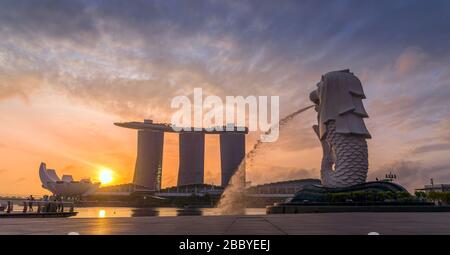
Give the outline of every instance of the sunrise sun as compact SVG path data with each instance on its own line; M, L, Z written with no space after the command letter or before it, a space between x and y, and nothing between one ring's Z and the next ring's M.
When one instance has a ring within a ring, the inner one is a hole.
M113 177L114 173L113 170L112 170L108 168L101 168L99 172L98 178L100 181L102 185L111 183L113 181Z

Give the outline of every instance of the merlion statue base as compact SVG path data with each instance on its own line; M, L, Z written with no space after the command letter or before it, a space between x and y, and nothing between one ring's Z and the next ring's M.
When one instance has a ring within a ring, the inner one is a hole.
M319 185L312 185L304 187L302 190L298 191L294 197L285 203L277 203L272 206L266 207L266 214L285 214L308 213L326 213L349 212L450 212L450 206L438 206L433 203L417 199L413 197L401 186L391 182L381 181L358 184L343 188L330 188Z
M398 184L386 181L376 181L374 182L368 182L354 185L346 187L336 188L331 188L323 186L315 185L307 186L297 192L293 198L288 200L287 202L293 204L298 204L314 202L323 202L327 203L338 202L355 202L350 200L350 194L359 194L362 196L368 196L369 194L373 194L373 196L377 196L377 193L385 192L398 193L407 193L407 190L405 188ZM378 199L374 197L372 198L361 199L367 202L370 200L376 201ZM335 194L337 196L341 196L341 198L334 198ZM382 199L380 195L379 200ZM345 201L338 201L343 199ZM348 197L345 196L346 193Z

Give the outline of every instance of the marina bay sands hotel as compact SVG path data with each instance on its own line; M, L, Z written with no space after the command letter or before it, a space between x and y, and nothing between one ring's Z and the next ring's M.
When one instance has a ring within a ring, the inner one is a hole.
M157 190L161 189L163 151L164 137L164 132L174 132L179 134L179 157L178 186L193 184L204 184L204 162L205 134L216 134L220 135L221 175L221 186L226 186L245 155L245 136L248 132L247 128L243 131L239 131L235 126L232 131L221 131L210 131L203 129L200 131L175 131L170 125L166 124L155 123L151 120L144 120L144 122L134 122L114 123L116 126L138 130L137 155L133 184L145 187L151 190Z

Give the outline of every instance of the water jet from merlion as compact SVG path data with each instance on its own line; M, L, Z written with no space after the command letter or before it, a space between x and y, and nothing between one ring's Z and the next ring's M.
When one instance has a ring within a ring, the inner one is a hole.
M246 206L245 185L245 166L247 161L252 161L256 155L260 150L264 148L264 143L261 138L256 141L253 147L245 156L243 160L242 160L223 193L217 207L220 209L220 213L224 215L235 214L242 214L244 211ZM311 105L300 109L288 115L280 120L278 124L279 124L280 132L282 128L294 118L298 115L311 108L315 105ZM270 134L271 130L270 128L265 134Z

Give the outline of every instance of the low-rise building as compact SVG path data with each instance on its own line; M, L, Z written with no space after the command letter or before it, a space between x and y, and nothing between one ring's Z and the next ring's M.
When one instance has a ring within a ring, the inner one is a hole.
M321 185L321 181L318 179L299 179L297 180L293 180L276 182L258 185L247 188L247 193L250 194L295 194L298 190L302 189L306 185Z
M416 189L416 191L433 192L450 192L450 184L430 184L428 185L424 185L424 188L418 189Z

